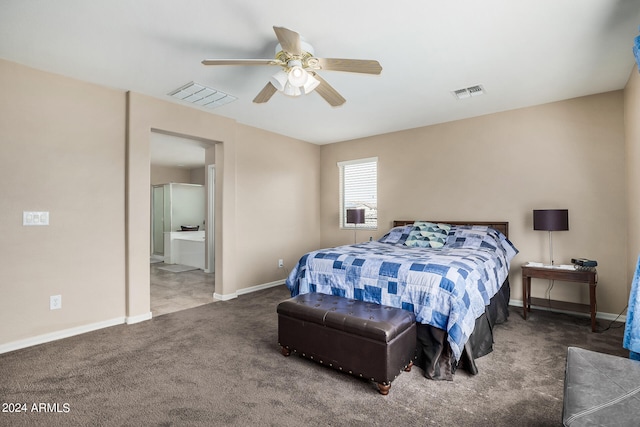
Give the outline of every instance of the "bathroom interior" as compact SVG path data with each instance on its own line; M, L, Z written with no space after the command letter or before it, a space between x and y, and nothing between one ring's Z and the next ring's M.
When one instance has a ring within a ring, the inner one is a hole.
M151 131L151 243L150 252L151 310L154 317L160 315L212 302L215 287L213 269L207 269L205 246L209 244L213 236L207 234L207 213L206 204L208 200L205 182L206 178L205 151L208 147L205 142ZM213 254L210 249L210 255L213 261Z
M161 260L167 265L162 267L168 271L178 272L196 269L205 270L205 233L206 215L205 202L206 198L204 185L187 183L169 183L152 186L152 257L157 260Z

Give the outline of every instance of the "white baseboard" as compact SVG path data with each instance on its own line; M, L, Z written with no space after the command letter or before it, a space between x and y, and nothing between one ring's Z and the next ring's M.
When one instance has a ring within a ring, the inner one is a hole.
M237 298L237 293L226 294L222 294L214 293L213 296L214 299L222 301L226 301Z
M254 286L248 288L244 288L237 291L236 292L237 295L242 295L273 287L281 285L285 283L284 279L272 282Z
M238 296L247 294L258 291L277 286L284 284L286 280L283 279L276 281L258 285L246 288L241 289L233 293L229 294L222 294L214 293L213 297L218 300L225 301L233 299L238 297Z
M5 344L0 344L0 354L12 351L69 337L116 325L123 324L130 325L152 319L152 311L141 315L121 317L109 320L50 333ZM281 285L286 282L283 280L272 282L242 289L230 294L220 294L214 293L213 297L218 300L227 301L238 297L238 296Z
M127 316L125 319L125 323L129 325L137 323L144 321L149 320L152 318L152 312L149 312L144 314L135 316Z
M53 341L125 323L129 325L152 319L152 312L141 315L128 317L120 317L104 321L67 329L37 336L4 344L0 344L0 354L6 353L28 347ZM213 297L219 300L226 301L236 298L240 295L243 295L284 284L284 279L242 289L230 294L225 295L214 293ZM597 312L596 317L600 319L612 321L626 322L626 315L620 315L613 313L609 313ZM548 307L534 306L536 309L540 310L579 315L589 317L589 313L579 313L562 310L552 309ZM520 307L524 306L522 300L510 300L509 305Z
M9 352L53 341L78 335L108 327L119 325L125 323L125 317L119 317L113 319L58 331L37 336L0 345L0 354Z
M606 320L613 321L617 321L626 323L626 315L621 315L613 313L596 312L596 318ZM590 317L590 313L585 313L563 310L546 307L542 306L532 305L536 310L547 311L568 314L576 315L584 317ZM523 300L513 300L513 299L509 301L509 305L519 307L523 307Z

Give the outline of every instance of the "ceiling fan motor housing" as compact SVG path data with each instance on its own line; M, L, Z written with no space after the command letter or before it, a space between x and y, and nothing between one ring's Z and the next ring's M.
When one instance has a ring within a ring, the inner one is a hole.
M315 52L313 46L309 43L305 41L303 37L300 36L299 43L300 43L300 47L303 52L303 53L307 53L311 56L313 56ZM284 51L281 44L279 43L278 43L275 48L275 55L277 58L279 54Z

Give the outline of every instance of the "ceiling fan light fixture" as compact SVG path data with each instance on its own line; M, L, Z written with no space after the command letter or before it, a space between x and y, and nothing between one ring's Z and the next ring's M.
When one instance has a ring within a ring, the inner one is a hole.
M311 93L320 83L320 81L310 74L309 73L307 81L303 87L303 92L306 94Z
M303 94L303 92L300 87L292 85L290 82L287 82L284 87L283 91L282 91L285 95L295 97L299 96Z
M312 92L321 82L303 68L301 61L297 60L291 60L288 64L289 68L288 70L283 68L273 75L270 79L271 84L279 91L286 95L295 97Z
M270 81L273 86L279 91L283 91L285 87L285 86L288 82L288 75L285 71L281 69L271 77Z
M288 78L289 83L297 87L303 87L307 82L309 78L309 73L300 66L295 66L290 69L289 73Z

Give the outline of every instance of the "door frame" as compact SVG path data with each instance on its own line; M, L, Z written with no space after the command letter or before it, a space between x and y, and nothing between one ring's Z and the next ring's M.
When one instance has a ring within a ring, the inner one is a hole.
M206 238L205 240L207 245L206 258L207 256L205 273L215 273L215 171L215 164L212 164L207 166L207 201L208 213L207 211Z

